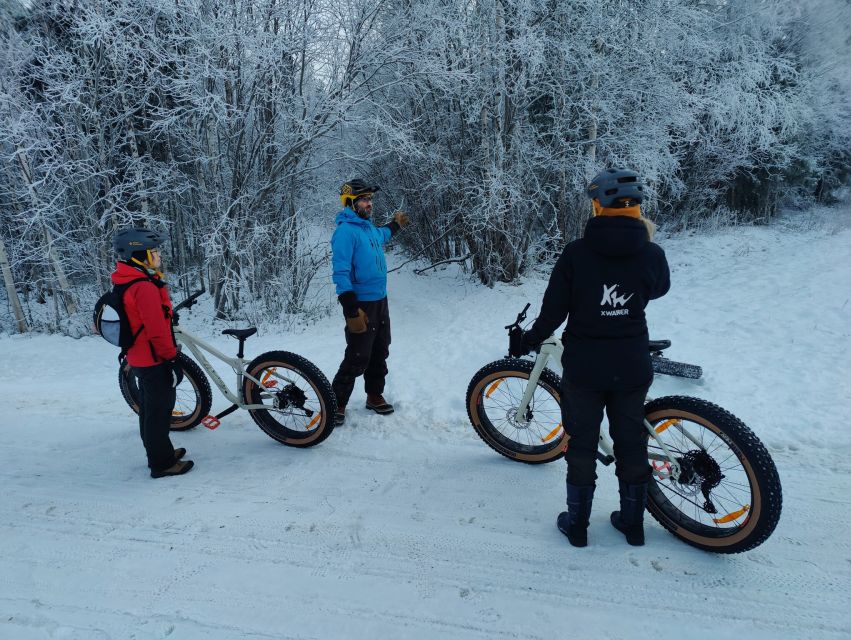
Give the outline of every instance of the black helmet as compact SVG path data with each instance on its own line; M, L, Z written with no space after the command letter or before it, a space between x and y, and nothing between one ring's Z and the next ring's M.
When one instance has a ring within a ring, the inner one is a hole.
M362 179L357 178L344 183L341 187L340 192L341 203L344 207L351 206L355 199L360 196L372 194L380 190L378 186L370 186Z
M120 260L129 262L134 252L143 251L160 247L165 241L165 236L159 232L148 229L131 227L119 230L115 235L113 239L113 247Z
M645 186L640 181L639 175L635 172L627 169L620 168L618 169L607 169L594 177L587 189L587 193L590 198L598 200L601 206L607 208L619 206L617 203L622 199L626 199L635 203L642 204ZM626 206L624 202L621 206Z

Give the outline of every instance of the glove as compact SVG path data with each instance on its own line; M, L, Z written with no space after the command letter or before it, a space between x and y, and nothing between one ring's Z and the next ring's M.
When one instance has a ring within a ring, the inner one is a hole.
M346 317L346 325L349 332L355 334L361 334L366 332L368 327L368 318L366 314L362 309L358 308L357 311L357 316L353 317Z
M509 356L518 358L524 356L537 348L540 343L531 332L524 331L518 327L510 329L509 336Z
M410 221L409 216L405 212L401 211L397 211L393 216L393 221L397 223L401 229L408 225Z
M169 370L172 377L172 387L175 388L183 381L184 375L182 367L176 358L167 362L169 366Z
M350 318L357 317L359 308L358 305L358 301L356 295L353 291L346 291L338 296L338 300L342 306L346 318Z
M530 330L522 333L521 345L521 349L524 355L532 352L533 351L538 351L541 345L542 340L540 339Z
M171 319L172 325L178 325L179 323L179 313L175 311L173 311L171 315Z
M368 318L366 314L362 309L358 307L358 301L356 295L353 291L346 291L338 296L339 301L343 307L347 328L352 333L357 334L366 333L368 322Z
M509 330L509 356L518 358L528 353L522 350L523 337L524 331L518 327L514 327Z

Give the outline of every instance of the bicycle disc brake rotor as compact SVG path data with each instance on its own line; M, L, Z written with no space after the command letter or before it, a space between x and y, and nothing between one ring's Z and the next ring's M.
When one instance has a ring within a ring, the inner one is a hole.
M693 488L694 492L699 488L705 500L703 507L704 511L711 514L717 513L717 509L710 498L710 493L712 489L716 488L724 477L718 464L706 451L698 450L693 450L686 453L679 459L680 471L679 483Z
M531 406L528 406L523 421L519 421L516 419L517 407L512 407L506 410L506 420L516 429L529 429L529 424L533 418L533 414Z

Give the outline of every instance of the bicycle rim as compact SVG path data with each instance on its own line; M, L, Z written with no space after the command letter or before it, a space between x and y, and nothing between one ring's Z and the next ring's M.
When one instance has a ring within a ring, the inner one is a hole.
M648 404L647 418L680 466L680 478L658 477L667 475L667 463L650 460L657 472L649 487L648 507L652 515L666 528L689 544L715 552L734 553L754 548L770 536L778 522L782 505L782 494L776 469L765 447L747 427L733 415L717 406L699 399L675 396L655 400ZM663 456L661 447L651 439L648 444L648 454Z
M468 400L476 429L486 442L499 452L519 460L529 462L546 462L561 456L565 433L562 424L557 384L550 383L542 376L535 388L523 421L516 420L516 413L528 384L529 372L519 368L515 370L506 369L489 372L479 378L471 390Z
M249 365L248 373L259 381L259 385L246 378L244 393L246 400L252 404L263 404L266 409L251 409L250 413L257 424L269 435L282 443L294 446L310 446L324 440L333 428L330 419L335 407L333 393L327 380L315 366L299 356L285 352L272 352L258 357Z

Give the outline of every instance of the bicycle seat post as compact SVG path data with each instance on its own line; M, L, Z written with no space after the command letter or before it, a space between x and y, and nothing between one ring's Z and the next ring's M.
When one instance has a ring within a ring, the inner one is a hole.
M243 358L244 356L244 343L246 339L257 332L257 328L250 328L248 329L227 329L222 331L222 334L232 336L238 339L239 343L239 349L236 357Z

